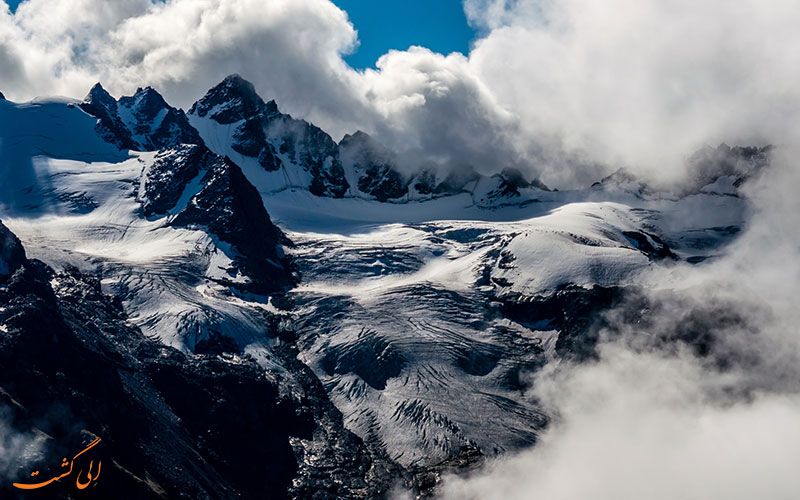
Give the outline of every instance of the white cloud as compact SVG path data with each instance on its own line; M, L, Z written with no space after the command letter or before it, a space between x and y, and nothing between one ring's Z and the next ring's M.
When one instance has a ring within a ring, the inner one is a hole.
M553 364L535 376L533 394L555 418L536 446L513 456L498 459L473 476L446 479L440 499L512 500L533 498L564 499L668 499L683 498L741 500L753 498L792 499L800 494L794 465L800 461L800 316L796 303L800 292L800 235L791 227L800 207L795 188L800 184L797 149L783 148L770 170L746 188L755 206L747 231L726 255L712 264L697 267L684 265L658 270L645 278L654 305L643 324L621 321L605 332L598 361L575 366ZM721 307L741 317L743 322L710 322L705 324L714 340L710 357L698 357L688 349L664 349L653 339L676 328L691 313Z
M169 1L27 0L15 14L0 12L0 87L10 99L26 99L38 94L82 95L99 79L116 94L132 92L137 86L152 85L162 89L169 100L184 108L228 73L237 72L250 79L266 98L276 98L283 109L316 122L337 137L358 127L374 133L397 149L415 148L408 157L428 156L458 164L468 162L482 170L494 170L497 165L525 166L551 183L562 185L590 181L620 165L664 177L681 174L680 161L704 143L753 143L785 141L799 119L800 68L792 61L800 46L800 12L794 0L691 1L623 0L465 0L465 10L472 25L485 34L468 56L435 54L418 47L383 55L378 71L356 72L340 56L356 47L357 34L344 12L326 0L173 0Z
M151 85L161 90L170 101L179 106L187 107L228 74L237 72L254 81L265 98L277 98L281 105L293 113L314 118L340 117L337 127L350 131L356 126L351 120L364 112L355 92L357 74L344 63L340 55L354 49L357 36L345 13L326 0L173 0L165 3L146 0L108 2L103 0L67 0L55 3L44 0L27 0L12 16L7 10L0 14L0 57L8 60L0 77L0 86L9 99L26 100L35 96L56 94L83 96L94 82L100 81L115 95L132 93L139 86Z
M170 101L184 108L227 74L236 71L252 81L265 98L276 98L283 110L312 120L336 136L362 127L417 161L422 157L486 169L515 165L543 174L545 182L560 185L590 181L623 164L641 173L670 178L682 174L681 161L703 143L781 143L785 155L771 173L749 188L757 208L746 233L725 258L705 267L678 267L650 279L661 288L675 288L698 307L720 298L757 312L754 338L733 327L721 341L728 352L755 356L756 362L722 373L690 355L666 356L614 341L606 346L598 363L541 375L535 392L559 417L537 447L491 466L473 479L449 479L444 498L797 498L794 466L800 461L800 403L798 396L800 245L796 225L800 179L793 153L800 122L800 10L796 0L605 0L464 0L469 21L484 34L468 56L437 54L420 47L384 54L376 70L356 72L340 56L355 47L358 35L344 13L326 0L171 0L163 4L142 0L27 0L14 15L0 8L0 90L15 101L48 94L81 96L98 80L118 95L148 84L161 89ZM722 397L726 387L753 388L750 398ZM660 327L668 328L675 311L667 307ZM625 340L636 332L620 324Z
M44 436L31 433L20 433L12 424L11 411L3 405L0 409L0 477L5 481L16 479L19 466L29 461L39 458L44 447Z
M518 500L536 498L555 500L579 499L616 500L669 500L680 498L743 500L755 498L790 499L798 497L795 466L800 458L800 397L793 395L759 394L752 401L731 403L709 401L706 392L707 372L688 360L630 353L624 349L607 347L601 363L574 368L547 382L547 400L559 410L560 418L535 448L513 457L499 460L471 479L447 479L442 499Z
M457 166L469 164L498 172L504 165L519 166L522 159L510 135L519 129L515 115L497 105L492 92L472 73L469 60L459 52L444 56L421 47L412 47L407 51L392 51L379 59L376 70L366 70L360 81L368 105L379 114L372 127L382 138L400 150L409 152L415 158L421 154L436 161L453 163Z
M790 60L800 47L800 38L795 27L800 20L800 10L794 0L728 2L719 0L690 1L618 0L595 2L590 0L518 1L501 20L493 21L494 30L479 44L470 57L475 73L492 89L502 107L515 110L525 127L525 137L557 140L568 150L582 149L595 159L662 174L677 167L680 160L704 143L758 143L785 140L787 128L796 129L800 96L800 68ZM508 2L481 2L491 9Z

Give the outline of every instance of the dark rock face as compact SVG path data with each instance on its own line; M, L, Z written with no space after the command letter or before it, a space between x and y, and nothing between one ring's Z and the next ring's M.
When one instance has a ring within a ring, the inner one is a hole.
M436 187L436 177L434 172L426 170L419 173L415 178L413 182L413 186L417 192L423 195L428 195L433 194Z
M98 118L97 130L101 137L123 149L150 151L182 144L204 144L198 133L190 124L184 112L168 105L160 94L150 87L140 89L132 96L120 98L118 102L97 83L91 90L80 107L89 114Z
M265 109L265 103L256 92L253 85L236 74L227 77L220 84L208 91L206 95L192 106L188 113L203 117L207 116L221 124L229 124L255 117Z
M137 146L132 139L130 131L120 117L117 108L117 101L102 87L100 83L96 83L79 106L87 113L99 119L96 128L99 135L108 142L114 144L121 149L136 149Z
M464 167L452 169L440 183L433 189L433 193L438 194L457 194L464 191L467 185L478 180L481 176L470 166L464 166Z
M546 191L550 191L544 184L537 180L529 181L516 169L508 168L487 178L479 173L471 165L465 165L458 167L452 167L443 177L433 169L424 169L418 172L410 183L418 193L424 196L446 196L473 191L478 185L491 186L479 202L495 202L504 198L514 198L520 196L520 189L527 188L534 188Z
M232 149L246 156L257 158L260 165L267 171L277 171L283 164L274 145L267 141L262 123L258 120L250 120L241 125L234 133Z
M716 148L706 147L693 154L688 161L693 177L682 188L682 194L691 194L725 176L733 176L737 187L748 178L770 163L771 146L761 147L731 147L723 143Z
M271 127L272 131L284 134L280 138L280 152L289 154L291 159L307 167L313 178L309 189L313 195L338 198L343 197L349 188L349 184L345 178L344 170L338 156L338 147L329 135L317 127L303 120L295 120L287 115L282 117Z
M504 180L504 185L510 190L517 190L521 188L526 188L531 187L545 191L551 191L539 178L528 181L520 170L510 167L506 167L500 172L499 177Z
M506 316L516 321L529 324L538 323L546 323L547 327L561 331L556 343L556 351L559 355L579 359L586 359L594 356L594 350L599 339L599 332L606 323L604 314L623 303L626 298L626 290L622 287L605 287L597 286L586 288L574 285L566 285L548 295L529 297L516 294L505 296L499 299L501 304L500 311Z
M732 366L753 366L765 362L755 353L742 352L739 346L729 344L730 331L737 330L752 336L754 345L768 339L758 338L758 324L766 322L770 316L769 305L748 303L722 298L702 301L671 291L649 293L635 286L585 288L568 284L549 295L526 297L517 295L500 298L502 312L510 318L525 323L545 322L547 326L560 331L556 344L556 353L563 358L579 361L595 358L597 345L601 339L606 341L621 340L632 350L671 352L688 349L703 360L711 369L725 370Z
M4 225L0 221L0 277L11 275L27 261L24 249L19 239Z
M77 491L74 478L53 483L41 492L49 498L190 498L205 499L228 498L380 498L390 487L391 462L374 461L360 440L344 429L341 418L310 371L296 359L297 352L287 345L275 352L295 382L269 374L241 352L189 356L148 338L128 323L119 302L101 293L99 279L73 270L57 273L39 261L27 261L0 286L0 363L16 369L0 371L0 403L4 425L19 436L40 436L34 460L11 457L10 478L0 484L0 497L11 498L20 491L11 487L10 481L30 482L29 473L35 469L54 478L62 457L72 457L96 436L103 440L87 458L102 460L102 475L90 490Z
M199 117L207 117L221 124L231 124L241 122L234 131L232 149L242 155L256 159L265 170L274 171L286 165L284 159L293 165L310 173L311 182L308 188L312 193L319 196L343 197L349 188L339 156L338 146L329 135L317 127L303 120L297 120L288 115L280 113L274 101L264 102L257 94L252 84L237 75L231 75L211 90L191 108L190 113Z
M484 197L478 200L483 203L496 203L502 200L512 200L521 196L520 189L533 188L545 191L549 191L546 185L537 179L529 182L519 170L511 168L505 168L498 174L493 175L488 179L493 182L495 187L489 190Z
M241 262L242 271L254 280L254 286L250 287L252 291L263 293L275 291L292 282L288 264L279 252L281 237L279 230L273 225L264 207L259 194L247 180L239 168L227 159L223 159L208 169L202 180L204 187L192 197L187 207L183 209L173 221L173 225L198 225L206 227L208 231L234 247L242 255Z
M176 205L191 181L199 175L200 169L209 156L209 152L204 147L186 146L160 151L156 156L151 166L144 171L142 184L143 192L140 192L139 197L144 215L148 217L165 214Z
M0 100L6 100L5 96L4 95L1 91L0 93Z
M397 171L395 155L374 140L364 132L359 131L352 135L345 135L339 145L340 153L343 161L349 161L353 166L358 177L357 186L360 191L382 202L403 197L408 193L409 181Z
M128 124L140 150L151 151L183 144L204 144L196 130L190 125L184 112L168 105L161 95L151 87L140 89L132 96L119 98L119 107L127 111L133 119Z
M280 246L285 237L272 223L258 192L248 181L239 167L227 159L214 154L204 146L185 145L160 152L152 165L144 173L144 180L139 197L145 216L153 216L170 212L174 214L171 224L175 226L202 227L222 241L231 245L234 254L230 256L240 269L229 270L234 277L239 270L253 281L245 287L255 293L269 293L279 290L293 282L288 260L284 257ZM177 205L181 199L186 200L182 206Z
M399 173L396 172L390 165L374 164L368 166L364 171L364 175L359 179L358 186L359 190L370 195L374 196L376 200L383 202L393 199L397 199L402 197L407 194L407 184Z
M119 104L130 111L139 119L144 122L152 122L158 115L163 110L169 107L161 95L151 87L147 87L143 89L139 88L133 96L124 96L119 99Z
M679 259L671 250L667 244L657 235L647 232L623 231L623 235L627 238L629 242L652 260L662 260L668 258L674 260Z

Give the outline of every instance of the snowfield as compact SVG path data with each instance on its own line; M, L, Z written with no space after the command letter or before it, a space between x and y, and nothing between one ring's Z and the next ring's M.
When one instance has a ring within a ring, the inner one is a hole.
M309 171L293 167L287 156L279 170L267 173L256 160L233 151L228 141L239 122L223 126L195 115L189 118L212 151L231 157L261 194L266 210L295 246L286 250L300 271L301 281L283 297L293 307L276 309L270 298L233 292L218 282L231 266L232 249L202 230L169 226L171 214L146 219L139 210L142 175L154 162L155 152L122 152L96 135L96 121L69 100L43 100L19 105L0 100L0 218L23 242L30 255L58 269L71 266L100 275L105 290L120 297L130 321L147 334L188 353L209 336L231 337L268 370L280 371L269 350L278 341L267 331L270 318L281 317L296 334L300 359L312 369L343 416L347 427L403 465L439 463L473 447L491 455L533 443L546 418L534 402L523 397L527 373L552 356L558 332L546 321L535 324L514 321L500 312L500 302L508 297L542 298L567 285L585 288L634 284L639 273L653 266L668 266L679 260L702 263L734 236L746 216L746 202L731 193L733 182L722 178L690 196L644 195L614 184L557 193L525 187L518 196L489 202L479 181L462 193L428 200L384 203L352 196L337 199L314 196L307 190ZM184 207L198 187L199 177L188 186L177 204Z

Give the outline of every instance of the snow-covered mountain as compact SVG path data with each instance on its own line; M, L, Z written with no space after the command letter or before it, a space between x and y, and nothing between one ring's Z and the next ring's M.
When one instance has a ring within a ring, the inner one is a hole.
M400 168L397 155L362 131L346 136L337 144L327 133L304 120L298 120L280 112L275 101L264 102L252 85L237 75L232 75L211 90L192 106L188 114L191 123L215 153L229 157L244 169L253 183L264 193L273 193L288 189L305 189L317 196L338 198L351 197L397 202L429 199L466 192L473 194L481 203L491 203L499 199L518 195L519 189L548 190L541 182L525 180L520 172L508 169L489 178L469 170L459 169L444 171L423 166L406 171Z
M13 401L16 428L38 421L48 436L65 436L69 431L46 423L47 405L69 406L66 418L103 437L126 484L135 485L143 496L182 495L194 498L261 498L255 476L281 495L296 498L372 498L385 494L398 481L424 494L434 487L439 473L534 443L549 418L536 402L524 397L532 372L549 360L590 355L604 312L635 292L641 272L680 261L702 265L736 237L750 210L738 187L768 163L769 148L708 147L691 157L695 179L670 191L656 189L621 171L582 189L555 191L511 168L484 176L473 171L402 167L399 155L361 131L335 141L319 127L280 112L275 101L265 102L248 82L233 74L200 98L187 113L172 107L151 87L115 100L98 83L83 100L45 99L24 103L0 102L0 228L0 357L29 362L25 385L8 375L0 381L2 400ZM95 363L106 381L92 390L81 377L80 363ZM143 415L139 421L114 410L114 403ZM44 363L58 357L58 342L73 359ZM76 389L35 394L35 386ZM160 443L151 454L133 443ZM46 453L55 453L53 439L43 437ZM247 467L237 461L237 453L254 457ZM46 325L35 325L36 316L51 318ZM177 482L175 466L186 472Z

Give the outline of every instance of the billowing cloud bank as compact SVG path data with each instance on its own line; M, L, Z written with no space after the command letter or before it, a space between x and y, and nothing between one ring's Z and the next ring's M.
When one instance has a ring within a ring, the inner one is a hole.
M469 55L441 55L419 47L384 54L376 70L354 71L340 57L357 46L357 33L344 12L326 0L171 0L164 3L147 0L26 0L13 16L6 8L0 14L0 89L13 101L41 95L81 96L98 79L117 94L130 93L138 86L151 85L161 89L172 102L185 107L228 73L237 72L252 80L264 97L276 98L286 111L312 120L338 137L360 127L413 157L467 165L486 171L508 165L521 167L558 186L588 181L622 165L665 178L680 176L682 160L702 144L785 142L799 116L800 70L793 60L800 47L800 9L794 0L689 1L627 0L465 0L465 11L481 35Z
M643 328L621 319L614 329L605 331L606 342L601 346L599 361L576 366L552 366L537 375L532 393L549 407L556 420L537 446L513 457L499 459L471 477L446 479L442 499L516 500L533 498L564 499L749 499L753 498L792 499L799 495L795 464L800 462L800 315L796 304L800 291L800 238L796 230L796 214L800 212L796 190L800 183L795 154L780 157L769 173L748 188L756 209L748 230L727 255L705 267L680 266L648 277L655 318ZM713 337L711 353L702 357L685 346L657 342L691 317L705 328L698 333Z
M718 260L701 266L679 266L647 278L658 310L647 330L622 321L607 336L599 361L578 366L552 366L537 376L532 394L550 408L555 420L536 448L498 461L470 478L449 478L441 495L447 499L651 499L700 498L705 499L798 498L796 465L800 462L800 307L799 171L797 142L800 120L800 4L795 0L465 0L465 11L481 34L469 55L442 55L417 47L384 55L375 70L356 72L340 58L357 45L357 33L343 12L326 0L172 0L162 4L144 0L27 0L14 15L0 11L0 89L14 101L54 94L81 96L98 79L118 95L148 84L160 88L171 102L185 107L228 73L236 72L253 81L264 97L277 99L284 110L311 120L337 136L361 127L412 158L471 165L487 171L510 164L541 175L546 183L558 186L589 182L622 165L640 173L673 180L684 173L682 160L703 144L778 144L776 164L748 188L756 209L742 238ZM716 354L702 359L688 349L666 349L652 339L673 329L677 318L723 306L739 313L743 321L713 325Z

